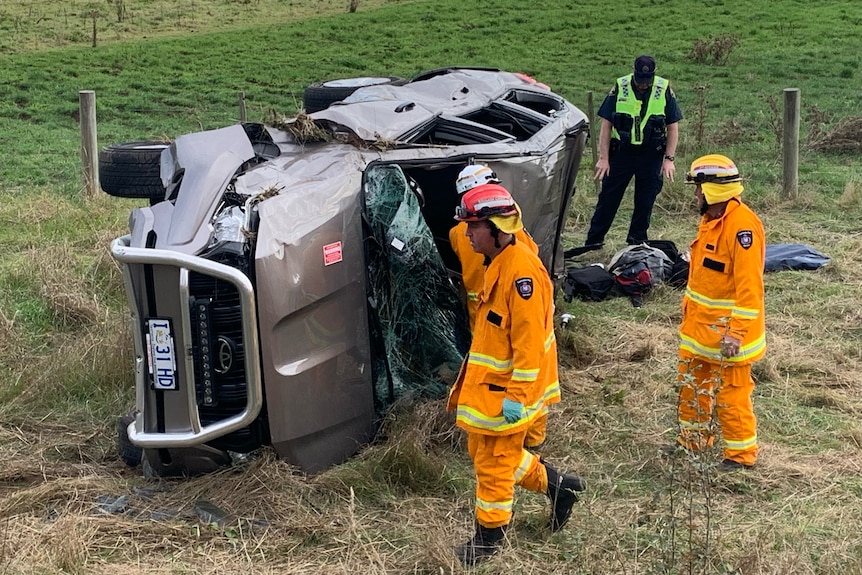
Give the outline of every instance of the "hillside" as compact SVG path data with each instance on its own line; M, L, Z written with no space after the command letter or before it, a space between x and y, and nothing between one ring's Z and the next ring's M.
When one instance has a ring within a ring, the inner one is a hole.
M682 174L693 159L706 152L724 153L736 161L745 179L745 198L765 222L768 243L807 243L833 258L823 270L767 273L767 356L755 367L761 460L751 473L719 474L712 460L668 460L658 452L676 433L676 334L682 293L662 285L636 310L623 297L596 303L558 301L558 311L574 317L557 331L564 399L552 410L547 458L586 477L590 488L566 530L552 536L545 527L547 504L539 497L519 492L509 546L478 573L704 573L841 575L862 572L862 424L862 225L862 170L854 131L862 82L862 4L855 1L720 2L707 6L691 0L647 4L585 0L574 6L540 0L361 1L353 14L344 2L228 0L40 2L0 2L0 67L0 142L8 152L0 166L0 455L0 571L11 574L86 573L434 574L463 572L451 550L472 532L473 478L463 439L437 401L393 410L378 441L346 464L314 477L301 476L267 450L218 474L184 481L149 481L116 458L116 418L134 403L130 338L121 275L108 253L109 241L125 232L132 201L84 197L80 180L78 90L96 90L99 144L174 136L237 122L237 93L244 92L251 120L271 120L299 110L303 87L319 79L378 74L403 76L456 63L527 72L586 109L590 93L595 106L638 53L654 53L660 74L670 79L684 112L675 182L665 182L650 232L683 247L694 237L698 215ZM781 136L782 90L801 88L803 116L798 197L782 195ZM586 156L566 230L566 246L582 243L595 201L591 158ZM607 261L624 243L628 195L604 250L581 256L572 265ZM822 144L847 140L843 152ZM98 43L90 45L94 10Z

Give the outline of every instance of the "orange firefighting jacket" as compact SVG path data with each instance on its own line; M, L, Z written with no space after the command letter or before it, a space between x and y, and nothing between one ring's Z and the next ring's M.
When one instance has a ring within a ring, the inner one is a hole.
M467 297L467 308L471 333L474 328L476 313L478 306L478 295L483 286L485 271L484 260L485 256L474 251L466 235L467 222L460 222L449 230L450 245L461 263L462 273L462 281ZM527 231L523 229L515 234L516 241L530 247L534 254L538 254L538 246Z
M765 237L763 225L757 215L737 197L729 201L724 214L715 220L701 219L697 236L691 245L690 271L686 291L682 302L683 318L680 329L680 356L684 358L700 357L710 360L740 365L749 364L762 357L766 348L763 274L765 261ZM732 358L723 358L720 354L720 339L726 333L741 340L740 352Z
M559 400L558 368L553 320L554 307L552 283L540 260L530 248L516 241L505 248L491 261L485 272L483 287L478 296L477 318L471 347L457 380L450 393L448 410L457 409L457 425L469 431L482 434L512 434L526 429L543 411L545 404ZM502 416L502 403L504 398L519 402L525 406L525 417L516 423L508 424Z

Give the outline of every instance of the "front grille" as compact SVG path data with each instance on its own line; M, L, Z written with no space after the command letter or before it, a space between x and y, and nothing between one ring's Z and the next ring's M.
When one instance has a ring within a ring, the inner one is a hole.
M195 391L201 423L205 425L220 421L240 413L247 405L246 357L243 340L240 296L235 286L221 279L197 272L189 272L190 308ZM252 426L243 428L211 442L214 447L239 451L249 451L261 445L263 429L260 416Z
M192 321L192 346L195 369L195 385L197 402L201 410L202 423L212 422L236 414L244 408L246 400L245 361L239 295L234 286L222 280L196 273L191 273L189 283L191 296L190 303Z

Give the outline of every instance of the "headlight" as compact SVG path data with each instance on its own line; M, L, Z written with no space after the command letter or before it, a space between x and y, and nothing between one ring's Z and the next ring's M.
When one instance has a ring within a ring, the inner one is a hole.
M244 231L245 215L242 209L238 206L230 206L222 211L216 218L213 223L213 231L208 248L227 243L236 243L243 244L246 240L246 235Z

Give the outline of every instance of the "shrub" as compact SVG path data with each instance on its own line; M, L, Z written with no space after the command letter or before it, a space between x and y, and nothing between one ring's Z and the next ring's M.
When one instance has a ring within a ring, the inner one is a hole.
M731 54L740 43L740 37L733 34L724 34L714 37L711 36L706 39L696 39L687 58L699 64L710 64L720 66L726 65Z

